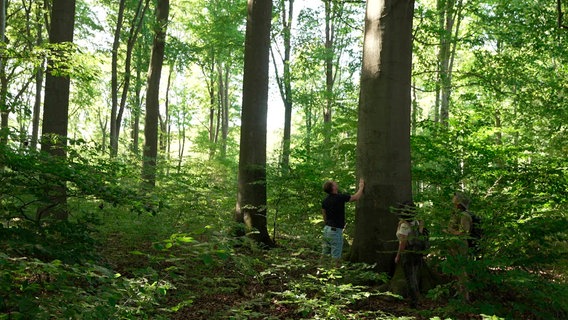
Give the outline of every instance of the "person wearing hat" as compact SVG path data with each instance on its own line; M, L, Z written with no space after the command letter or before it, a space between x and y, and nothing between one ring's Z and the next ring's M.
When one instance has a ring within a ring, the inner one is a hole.
M424 234L424 222L421 220L415 220L415 214L416 208L414 202L406 202L398 206L398 211L399 221L396 233L399 244L397 254L395 258L395 263L401 262L402 266L409 290L410 304L411 308L416 308L418 304L418 299L420 294L419 283L419 275L423 262L423 253L424 247L418 244L418 239L413 239L413 237L419 237ZM418 232L413 232L414 229Z
M453 236L450 241L449 253L452 259L456 259L456 262L463 264L468 254L468 240L472 224L472 217L468 212L469 200L465 195L459 192L453 194L452 202L454 207L446 232ZM468 276L465 269L457 274L457 280L458 290L463 297L465 301L470 301L469 292L466 287L466 283Z
M452 202L454 206L454 210L450 218L447 230L448 233L457 237L453 249L456 254L467 254L468 246L468 241L467 241L472 225L472 216L468 213L469 199L464 194L457 192L453 194Z

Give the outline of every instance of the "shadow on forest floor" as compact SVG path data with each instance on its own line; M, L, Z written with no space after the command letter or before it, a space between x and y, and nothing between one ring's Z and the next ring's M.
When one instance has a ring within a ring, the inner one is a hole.
M101 252L110 266L123 275L137 275L140 269L153 268L163 280L169 281L174 288L169 290L161 302L160 317L171 319L429 319L434 318L471 319L482 319L479 315L465 311L456 312L455 307L448 307L448 302L423 298L418 309L413 309L399 296L378 291L383 279L368 266L344 262L341 267L329 267L329 263L323 263L316 251L291 242L286 245L266 251L258 249L249 243L236 248L228 242L190 239L164 246L144 241L125 244L121 236L116 234L107 238L108 242Z

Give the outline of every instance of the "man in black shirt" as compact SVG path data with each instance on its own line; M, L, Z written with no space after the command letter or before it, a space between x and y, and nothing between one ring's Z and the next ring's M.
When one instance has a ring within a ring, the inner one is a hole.
M322 212L325 225L323 232L323 249L322 253L325 255L331 255L332 258L337 259L341 258L343 243L343 229L345 226L345 203L359 200L363 192L364 186L364 180L360 178L358 191L353 195L339 193L338 184L334 181L328 181L324 183L323 189L328 195L322 202Z

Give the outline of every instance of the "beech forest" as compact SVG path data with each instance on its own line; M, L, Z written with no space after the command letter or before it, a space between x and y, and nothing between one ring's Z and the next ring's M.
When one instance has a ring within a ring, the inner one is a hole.
M568 0L17 0L0 0L0 319L567 319L568 309Z

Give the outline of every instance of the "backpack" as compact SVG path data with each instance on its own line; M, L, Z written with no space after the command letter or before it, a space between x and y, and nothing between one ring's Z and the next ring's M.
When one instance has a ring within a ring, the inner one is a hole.
M476 254L479 250L479 242L483 235L482 224L481 218L478 216L470 212L466 212L471 216L472 222L468 240L468 244L469 248L473 248Z
M421 233L419 229L419 223L414 223L410 223L411 231L407 239L407 249L412 251L421 252L426 250L430 248L429 237L429 233L428 229L424 228Z

